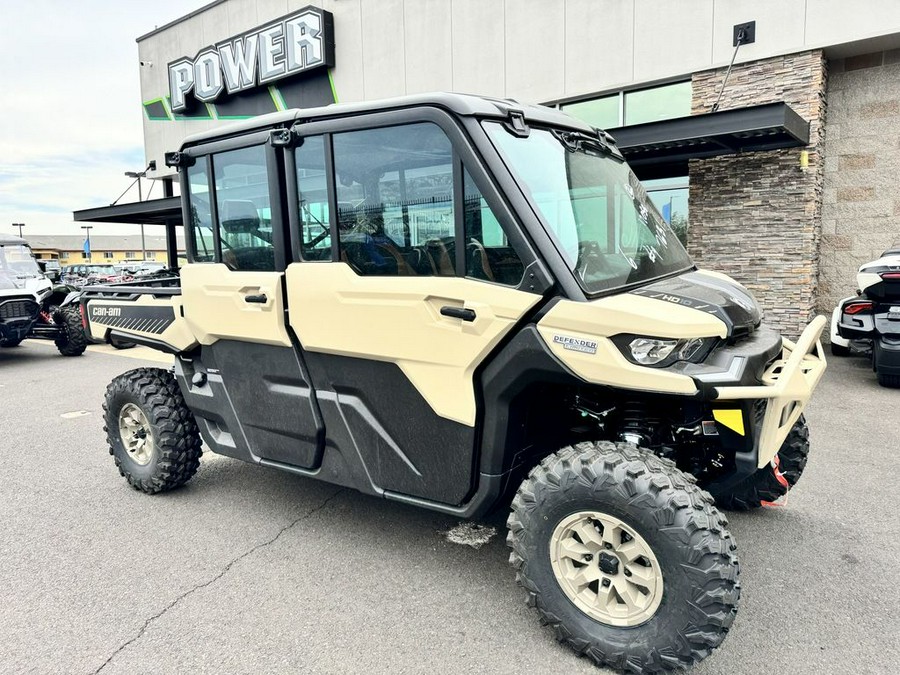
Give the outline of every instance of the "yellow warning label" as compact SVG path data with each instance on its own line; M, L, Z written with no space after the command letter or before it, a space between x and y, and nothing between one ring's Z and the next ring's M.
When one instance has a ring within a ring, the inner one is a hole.
M717 422L743 436L745 433L742 410L736 409L719 409L713 411L713 417Z

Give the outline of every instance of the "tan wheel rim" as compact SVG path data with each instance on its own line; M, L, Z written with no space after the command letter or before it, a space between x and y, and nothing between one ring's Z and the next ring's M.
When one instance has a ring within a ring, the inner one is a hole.
M663 596L663 578L659 564L651 548L640 534L617 518L597 511L582 511L567 516L556 526L550 541L551 564L558 583L569 599L583 612L600 623L615 626L636 626L649 620L656 613Z
M141 409L133 403L127 403L120 409L119 418L119 427L120 437L127 454L137 465L148 465L153 455L154 445L150 423Z

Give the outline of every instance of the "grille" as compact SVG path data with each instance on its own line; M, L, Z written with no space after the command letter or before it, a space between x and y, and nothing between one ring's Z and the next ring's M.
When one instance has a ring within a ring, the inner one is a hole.
M10 321L13 320L30 319L37 315L39 311L39 305L33 301L21 299L23 300L12 300L0 304L0 320Z

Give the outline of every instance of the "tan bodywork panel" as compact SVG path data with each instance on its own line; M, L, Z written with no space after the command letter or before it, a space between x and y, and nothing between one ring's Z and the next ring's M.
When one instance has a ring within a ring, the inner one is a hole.
M220 339L229 339L290 347L291 343L285 327L284 310L285 305L282 287L282 272L234 271L222 263L210 264L188 264L181 271L181 285L186 323L201 345L209 345ZM267 298L266 303L248 303L245 296L264 294Z
M148 294L138 296L135 300L89 299L87 313L91 333L95 338L103 339L108 329L115 329L117 333L146 337L169 345L176 351L184 351L196 346L197 342L182 315L182 302L180 296L166 296L156 297ZM149 319L131 319L127 316L132 308L172 308L175 317L168 326L160 325L166 322Z
M520 318L540 300L540 296L491 283L455 277L395 277L359 276L345 263L301 263L290 265L286 271L291 325L306 350L396 363L438 415L472 427L475 423L476 407L473 374L476 367ZM476 320L469 322L439 314L442 306L464 307L476 311Z
M668 338L726 337L727 327L720 319L708 313L660 300L624 293L588 302L560 301L539 321L537 328L544 341L556 357L580 377L589 382L637 390L683 394L692 394L697 391L693 380L688 376L634 364L627 360L609 337L622 333ZM557 336L597 342L596 354L566 349L565 344L553 339Z

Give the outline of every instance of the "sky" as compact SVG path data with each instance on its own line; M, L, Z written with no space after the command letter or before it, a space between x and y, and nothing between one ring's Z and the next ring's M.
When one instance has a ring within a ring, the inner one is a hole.
M137 37L208 4L210 0L106 0L0 0L0 233L18 233L11 223L25 223L22 234L81 234L80 224L73 221L71 211L110 204L134 181L123 173L145 169ZM127 234L140 232L137 225L96 224L92 234ZM120 202L137 201L137 191L134 187ZM162 197L162 185L155 186L152 197ZM162 228L149 227L147 234L163 234ZM150 184L144 181L145 198Z

